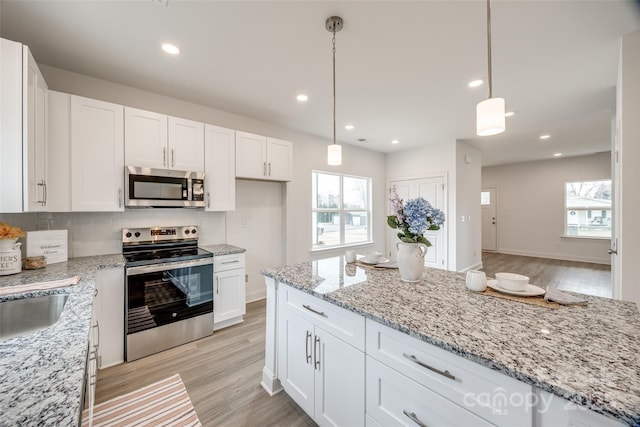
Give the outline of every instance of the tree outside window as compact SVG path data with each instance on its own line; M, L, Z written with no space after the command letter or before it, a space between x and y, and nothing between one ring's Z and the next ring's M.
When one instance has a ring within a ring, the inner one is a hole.
M371 200L370 195L371 179L366 177L359 177L319 172L312 172L312 192L313 196L312 217L312 227L313 249L343 246L370 242L371 238L370 222Z
M612 209L611 196L612 192L610 179L606 180L569 182L566 183L565 194L565 209L566 213L565 230L565 235L570 236L606 238L611 238Z

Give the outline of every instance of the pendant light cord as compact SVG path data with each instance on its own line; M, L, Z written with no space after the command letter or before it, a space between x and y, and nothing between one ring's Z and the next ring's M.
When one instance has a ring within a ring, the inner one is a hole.
M335 36L336 32L334 26L332 41L333 47L332 51L333 55L333 144L336 144L336 88L335 65L335 59L336 49Z
M487 0L487 35L488 57L488 78L489 98L492 98L492 69L491 46L491 10L490 1L492 0Z

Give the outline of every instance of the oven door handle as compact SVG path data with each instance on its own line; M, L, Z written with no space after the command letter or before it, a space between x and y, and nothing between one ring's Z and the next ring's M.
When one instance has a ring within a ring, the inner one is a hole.
M126 267L126 275L129 276L175 269L201 266L208 265L213 265L213 257L208 257L209 258L191 260L172 262L140 266L130 267Z

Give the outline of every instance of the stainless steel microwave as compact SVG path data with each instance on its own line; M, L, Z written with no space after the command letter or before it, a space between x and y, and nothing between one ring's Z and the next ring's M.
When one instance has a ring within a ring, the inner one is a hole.
M204 172L191 172L148 168L142 167L125 166L125 206L131 208L154 207L171 207L196 208L205 206L204 193Z

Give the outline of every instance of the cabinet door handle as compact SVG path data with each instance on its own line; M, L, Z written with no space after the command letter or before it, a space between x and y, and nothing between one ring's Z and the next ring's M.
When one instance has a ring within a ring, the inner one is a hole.
M323 312L322 312L315 310L308 305L303 305L304 308L316 314L320 315L324 317L329 317Z
M119 208L122 207L123 200L122 199L122 189L120 186L118 189L118 206Z
M416 415L414 412L409 412L405 409L403 409L403 413L410 419L419 426L422 427L428 427L427 424L423 423Z
M317 336L315 336L314 345L314 357L315 361L314 365L314 369L320 370L320 357L319 351L321 351L320 348L320 338Z
M43 180L44 186L44 205L46 206L48 199L48 190L46 181Z
M211 193L207 192L207 208L210 208L210 203L211 197L210 199L210 194Z
M175 165L175 150L173 149L171 149L171 167L174 167Z
M219 294L219 277L216 277L216 294Z
M263 175L266 176L267 176L267 162L265 162L267 161L263 162Z
M413 355L408 355L405 353L403 353L403 356L408 359L417 364L436 373L452 380L456 380L456 377L449 372L448 370L442 371L432 367L420 361Z
M166 166L166 147L163 147L163 166L167 167Z
M311 357L312 359L310 352L311 340L312 336L310 331L306 331L305 346L305 350L306 362L308 365L311 361Z
M94 328L96 329L97 333L97 343L93 345L96 352L96 358L97 356L97 351L100 345L100 340L101 342L100 336L100 332L99 321L96 320L96 322Z
M46 189L46 185L44 179L41 179L37 184L38 187L42 187L42 199L38 198L37 195L37 191L36 194L36 203L40 203L41 205L45 205L46 201L46 195L45 197Z
M268 175L271 176L271 162L269 162L268 165Z

